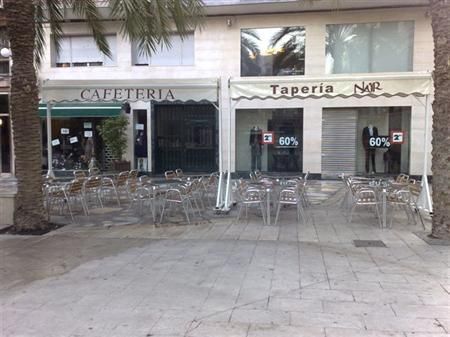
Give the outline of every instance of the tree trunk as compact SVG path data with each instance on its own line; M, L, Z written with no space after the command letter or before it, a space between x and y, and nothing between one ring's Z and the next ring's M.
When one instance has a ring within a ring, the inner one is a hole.
M15 171L18 187L18 191L15 201L14 224L16 230L21 231L47 228L48 222L43 205L41 169L41 149L40 120L38 114L38 90L36 72L34 64L35 32L35 11L34 2L30 0L5 0L5 13L8 19L7 26L13 58L11 85L10 108L12 122L15 158Z
M450 240L450 0L430 0L430 5L434 44L434 83L433 122L432 161L433 183L433 208L434 214L432 222L432 231L431 236L437 238Z

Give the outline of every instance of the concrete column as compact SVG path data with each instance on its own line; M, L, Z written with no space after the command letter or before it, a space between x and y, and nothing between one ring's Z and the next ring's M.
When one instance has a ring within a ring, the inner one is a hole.
M321 152L322 140L322 106L305 106L303 112L303 117L304 121L303 126L303 172L321 173L321 158L322 150Z

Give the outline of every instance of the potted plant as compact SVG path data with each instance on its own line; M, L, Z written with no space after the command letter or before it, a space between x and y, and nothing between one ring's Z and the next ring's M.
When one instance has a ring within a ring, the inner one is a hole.
M125 116L121 115L120 116L108 118L102 121L100 125L97 128L101 137L102 137L104 143L111 151L113 158L113 171L125 171L130 170L130 162L123 160L123 156L125 152L127 145L127 130L128 120Z

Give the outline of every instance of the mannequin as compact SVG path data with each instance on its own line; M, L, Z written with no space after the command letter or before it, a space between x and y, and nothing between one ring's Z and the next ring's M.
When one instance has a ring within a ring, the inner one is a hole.
M259 126L254 125L250 131L250 137L249 144L251 148L251 171L260 170L261 170L261 166L262 144L262 131L259 127Z
M147 145L146 136L144 132L145 131L139 131L136 136L135 143L135 156L138 157L147 157Z
M372 137L378 137L378 131L377 127L376 127L371 124L367 125L369 126L364 127L362 134L362 141L365 151L365 169L366 173L370 173L370 160L372 163L372 173L376 173L375 156L375 150L377 149L371 148L369 146L369 138Z

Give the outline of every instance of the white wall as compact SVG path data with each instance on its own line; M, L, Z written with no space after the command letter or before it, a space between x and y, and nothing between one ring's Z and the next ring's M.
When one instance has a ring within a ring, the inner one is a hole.
M40 75L41 79L136 79L221 78L221 96L219 100L221 107L221 140L224 150L224 169L228 166L227 156L228 138L231 134L231 167L234 171L235 131L235 111L231 110L228 92L228 78L240 76L240 28L255 28L289 26L304 26L306 30L306 53L305 76L325 76L325 40L326 24L388 21L415 20L413 72L431 71L433 67L433 47L430 20L425 14L425 8L402 8L400 9L381 9L361 11L335 11L327 12L234 16L231 28L226 25L226 17L208 17L204 29L195 31L195 65L163 67L159 66L137 67L131 65L131 43L119 35L117 43L117 66L111 67L69 68L52 68L50 61L50 49L48 44ZM374 99L370 98L358 99L308 100L239 102L237 106L255 108L300 107L304 109L304 147L303 170L320 174L321 166L321 136L322 108L327 107L370 106L412 106L411 139L411 173L420 175L423 165L423 152L424 108L413 98L381 98ZM65 34L77 34L88 33L82 23L69 23L64 26ZM107 23L108 32L112 33L118 30L117 24ZM132 158L133 150L130 145L127 157ZM231 130L228 129L231 121Z

